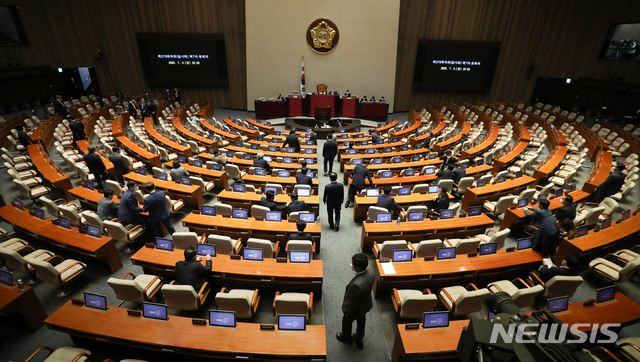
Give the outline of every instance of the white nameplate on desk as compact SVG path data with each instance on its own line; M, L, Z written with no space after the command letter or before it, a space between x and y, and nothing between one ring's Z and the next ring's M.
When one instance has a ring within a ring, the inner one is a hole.
M384 263L380 263L385 274L389 275L392 274L396 274L396 271L394 267L392 262L386 262Z

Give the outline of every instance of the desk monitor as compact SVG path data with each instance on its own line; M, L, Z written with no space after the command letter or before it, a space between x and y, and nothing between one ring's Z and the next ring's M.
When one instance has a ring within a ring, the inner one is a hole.
M393 254L392 259L393 262L408 262L412 261L413 251L414 250L409 249L401 250L395 249L397 250L393 250Z
M296 192L297 196L300 197L310 197L311 195L311 189L305 188L298 188Z
M290 251L289 252L289 261L292 263L310 263L311 259L311 252L307 251L296 251L292 250Z
M292 164L293 162L293 158L289 157L284 157L283 159L283 163L286 164Z
M364 134L360 133L362 134L357 134L356 137L359 138L364 138Z
M258 176L265 176L266 174L266 170L262 168L256 168L254 172L255 175Z
M379 189L375 188L370 188L372 189L366 189L366 196L369 197L378 197L379 195Z
M384 153L389 153L393 152L393 151L392 147L384 147Z
M357 150L355 149L348 149L347 152L348 155L352 155L357 154Z
M87 224L87 235L97 238L101 238L101 229L99 226L91 224Z
M295 153L295 149L292 147L286 147L285 152L288 153Z
M576 237L581 237L587 235L588 233L589 226L587 225L581 225L583 226L579 226L576 230Z
M497 177L497 179L496 183L504 183L506 180L505 176L501 175Z
M522 177L523 174L522 171L516 171L515 176L515 178L519 178Z
M422 221L424 220L424 213L421 211L411 211L413 212L409 212L408 215L407 219L409 222Z
M468 216L478 216L482 214L482 206L470 206L468 209Z
M279 136L282 134L282 131L276 131L278 130L274 131L274 135Z
M222 165L215 163L214 162L211 166L211 169L217 171L222 171Z
M414 155L411 157L411 161L416 162L421 160L421 156L419 155Z
M485 161L484 159L478 159L476 162L476 166L480 166L484 165Z
M569 192L572 192L576 190L576 184L570 184L569 187Z
M268 151L271 152L276 152L277 150L277 146L268 146Z
M257 150L259 147L259 145L257 144L251 144L251 149L253 150ZM245 156L248 154L243 155Z
M183 177L181 181L181 184L189 186L192 186L192 181L191 179L187 177Z
M435 168L431 167L427 167L429 168L425 168L425 175L431 175L436 173Z
M440 215L440 219L444 220L445 219L453 219L454 217L454 210L450 209L445 209L447 210L441 210Z
M568 296L564 296L562 297L550 298L547 303L547 307L550 313L557 313L567 311L569 303L569 298Z
M145 168L143 167L139 167L137 170L137 171L139 174L144 176L147 175L147 172Z
M558 197L562 196L563 194L563 189L561 188L559 188L555 190L555 196Z
M597 292L596 303L601 304L599 303L604 303L610 301L615 300L615 293L616 287L617 286L614 285L610 286L597 289Z
M290 174L288 170L279 170L278 173L278 177L285 178L291 177L290 176Z
M193 162L193 166L200 168L203 167L203 163L202 160L194 160Z
M342 139L347 139L348 137L348 135L347 134L343 134L339 137Z
M306 331L305 315L286 315L282 314L278 316L278 330L285 331Z
M265 221L281 222L282 213L279 211L267 211L265 217Z
M243 253L243 259L245 260L258 261L262 261L263 259L263 250L261 249L249 248L244 248L242 249Z
M257 141L263 142L262 141L264 140L264 136L260 135L258 136L257 137Z
M41 220L45 220L45 214L44 209L36 207L34 207L33 211L35 217L41 219Z
M93 182L89 181L85 181L84 185L87 189L92 190L96 189L95 188L95 186Z
M363 141L362 142L361 140L360 145L364 146L368 145L368 142L370 141L365 140Z
M409 147L405 145L400 147L400 151L406 151L410 148Z
M263 158L264 160L268 162L272 162L273 161L273 157L269 155L265 155Z
M380 213L376 214L376 222L381 223L390 223L392 220L392 213L388 212L389 213Z
M413 169L408 169L404 170L404 176L407 177L414 176L415 174L415 170Z
M538 202L543 201L541 200L546 200L547 198L547 194L539 194L538 198Z
M234 208L233 210L232 208L232 218L239 219L247 219L248 217L248 210L246 209L238 209Z
M70 219L66 217L60 216L58 219L59 224L58 225L63 228L70 229L71 229L71 224Z
M157 320L167 321L168 319L167 306L162 304L143 302L142 305L142 314L144 318L147 318Z
M312 154L314 153L314 149L312 148L307 148L304 153L307 154Z
M84 303L85 307L100 310L107 311L107 299L105 295L102 295L88 292L84 291Z
M376 150L372 148L369 148L365 150L365 153L368 154L375 154L376 152Z
M24 211L24 205L22 200L18 198L15 198L13 204L15 207L22 211Z
M527 206L528 204L528 199L524 198L526 199L519 199L517 204L517 208L522 208Z
M456 256L456 248L454 247L439 247L437 250L437 259L440 260L454 259Z
M398 195L400 196L404 196L412 194L411 193L411 188L409 187L401 187L398 191Z
M273 191L274 195L277 195L278 193L278 188L273 186L265 186L264 190L265 194L269 191Z
M399 156L395 157L392 158L392 163L401 163L403 162L403 158Z
M213 206L209 206L203 205L201 208L201 214L204 215L211 216L215 216L216 214L216 208Z
M181 139L179 141L180 145L185 146L187 145L187 142L185 140Z
M497 243L487 243L485 244L480 244L479 247L479 255L483 256L486 255L496 254L497 250Z
M631 209L628 209L622 212L621 221L624 221L630 218L631 211L629 210Z
M439 143L443 142L444 138L443 137L439 137L437 141Z
M13 275L11 271L4 270L0 269L0 284L2 284L9 287L13 287L14 286L13 281Z
M519 250L529 249L532 248L532 243L533 239L532 237L528 237L526 238L521 238L517 240L517 245L516 249Z
M605 219L601 222L601 229L605 229L611 226L612 220L612 218L610 217Z
M358 165L362 164L363 160L359 158L355 159L352 159L351 164L354 165Z
M372 160L372 164L376 165L381 164L383 163L383 159L381 158L375 158Z
M168 180L167 174L163 172L160 172L158 175L159 180L166 181Z
M399 141L400 140L396 137L394 137L391 139L391 143L395 143Z
M315 173L312 171L307 171L306 175L313 179L314 177L315 179Z
M156 249L167 251L173 251L173 241L169 239L157 238L156 239Z
M232 192L245 193L246 191L246 185L244 184L234 184L232 190L234 191Z
M235 313L236 312L232 311L209 310L209 326L218 327L228 327L232 328L236 327L236 318Z
M429 194L438 193L439 189L439 186L435 185L430 185L428 188L428 192Z
M216 245L212 244L196 244L197 254L203 256L210 255L208 256L215 257L216 255Z
M177 158L178 162L182 164L186 163L186 158L183 156L178 156Z
M313 213L303 213L299 214L299 219L306 222L307 223L315 223L315 214Z
M236 141L235 144L236 147L243 147L243 143L240 141Z
M312 140L306 140L305 143L305 145L314 145L314 141ZM307 137L311 135L306 135Z
M389 170L385 170L387 171L383 171L381 175L381 178L392 178L393 176L393 172Z
M429 153L428 158L429 160L436 159L438 157L438 153L432 152L433 153Z
M484 187L486 184L486 180L484 179L479 179L478 181L477 179L476 187Z
M423 318L423 329L441 328L445 328L449 327L449 312L425 312Z

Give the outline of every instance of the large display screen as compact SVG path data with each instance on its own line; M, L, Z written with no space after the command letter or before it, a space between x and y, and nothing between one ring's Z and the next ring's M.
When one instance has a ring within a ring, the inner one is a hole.
M141 60L146 81L150 86L199 86L216 87L228 85L228 81L225 42L223 34L149 33L138 33L137 38Z
M608 60L625 61L640 61L640 23L623 23L619 24L612 24L601 51L600 58Z
M490 89L499 55L500 47L500 42L434 40L421 39L418 43L413 82L413 90L442 91L484 92Z

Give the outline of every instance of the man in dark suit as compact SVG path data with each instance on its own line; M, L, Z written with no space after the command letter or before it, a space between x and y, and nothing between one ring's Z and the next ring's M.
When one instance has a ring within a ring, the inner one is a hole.
M134 119L138 117L138 110L133 99L130 99L128 103L128 112L130 116L134 117Z
M166 101L170 101L171 99L171 95L172 95L170 90L167 88L165 92L165 97Z
M152 101L147 104L145 117L152 117L154 124L155 124L157 117L157 111L158 107L156 103Z
M443 162L441 168L441 169L445 169L450 164L455 165L455 162L458 160L452 155L452 151L451 150L447 150L445 153L445 155L440 158Z
M333 139L333 134L327 134L327 140L323 146L322 154L324 163L324 176L328 176L332 171L333 163L336 156L338 152L338 148L336 140ZM327 167L328 164L328 169Z
M558 220L569 219L574 220L576 216L576 208L573 204L573 197L570 195L566 195L563 199L563 206L557 209L555 215Z
M164 224L166 228L171 235L175 233L175 229L171 222L169 211L167 210L165 192L156 190L153 182L148 182L144 184L144 188L148 195L144 200L142 211L149 213L149 217L155 237L160 237L164 236L160 223Z
M313 236L309 233L304 232L305 229L307 224L304 220L296 220L296 225L298 232L290 234L288 240L306 240L313 241Z
M296 175L296 184L299 184L312 186L312 178L306 174L308 171L305 166L301 168L301 173Z
M206 255L206 266L200 263L201 258L197 256L197 252L195 247L188 247L184 252L185 260L176 262L176 284L181 285L191 285L197 294L208 279L211 271L212 264L211 255Z
M265 196L262 197L260 201L260 205L263 206L267 207L272 211L280 211L284 210L287 206L277 204L274 200L275 196L274 191L270 190L265 193Z
M32 141L30 136L25 132L24 131L24 126L19 124L16 128L18 135L18 142L23 146L26 148L27 146L32 144Z
M76 119L69 123L69 128L72 132L73 140L74 146L78 140L84 140L86 139L86 135L83 122L79 119Z
M103 197L99 199L97 207L97 213L100 219L104 221L107 220L111 220L117 218L118 208L119 208L117 203L113 202L114 192L111 188L105 188L103 191Z
M271 167L269 163L265 160L264 159L264 154L260 151L256 156L256 157L253 161L253 166L256 167L265 169L268 175L270 173L272 168Z
M112 149L113 153L108 156L109 161L113 164L114 168L114 173L118 182L121 184L124 184L124 180L123 175L129 172L127 164L123 156L119 152L119 147L113 147Z
M620 192L625 180L625 175L622 171L625 169L625 165L621 163L616 165L616 170L608 176L606 180L595 188L593 195L592 193L591 201L598 203L602 202L605 198L617 193Z
M127 224L140 225L144 225L144 221L139 214L142 210L138 205L137 198L136 200L135 192L138 188L137 184L133 181L129 181L127 184L127 190L124 191L121 198L120 205L118 211L118 217L123 223Z
M63 103L61 95L57 95L53 105L56 113L64 118L68 118L68 111L66 105Z
M296 135L294 130L292 129L286 137L282 147L293 147L296 153L300 152L301 147L300 144L298 137Z
M174 87L173 94L175 103L176 102L181 103L181 94L182 94L180 90L176 87Z
M362 351L366 320L366 313L372 309L372 298L371 293L374 280L373 273L368 268L368 260L365 254L359 253L352 256L351 268L356 274L346 287L345 293L342 306L343 315L342 322L342 331L337 333L336 337L340 342L347 343L354 341L359 349ZM356 333L352 335L352 325L355 320L357 322Z
M145 99L146 98L141 98L139 105L140 113L143 120L147 115L147 111L148 105Z
M372 144L378 144L379 140L380 142L380 137L378 133L374 130L372 128L371 132Z
M306 210L306 204L304 201L298 200L298 195L294 193L289 194L291 201L288 205L289 212L297 212Z
M179 161L175 159L172 163L172 169L170 170L170 174L173 181L177 182L181 182L183 177L184 178L188 178L189 174L184 167L181 166Z
M331 172L329 176L331 182L325 186L323 197L323 203L327 206L328 220L330 228L339 231L340 218L341 206L344 199L344 186L336 181L338 176L335 172ZM333 219L335 214L335 220Z
M544 219L540 227L533 236L532 249L541 253L545 257L553 256L555 254L560 238L560 232L563 231L567 232L573 229L573 221L569 219L557 220L555 216L552 215Z
M94 145L88 145L88 154L84 155L83 159L86 164L88 168L90 173L94 175L97 185L97 189L103 189L103 181L106 181L106 168L100 156L95 153L95 148L96 149Z
M462 167L461 168L460 162L456 162L455 167L455 168L453 171L455 176L453 177L454 183L458 184L462 178L464 178L466 175L466 169Z
M437 178L436 178L432 184L437 185L440 180L454 180L455 176L454 168L455 168L454 164L450 164L445 167L447 168L442 169L436 173Z
M545 199L539 201L539 209L531 207L524 208L524 214L531 217L531 221L529 225L525 227L525 231L532 234L539 228L547 217L553 215L549 208L550 202Z
M446 188L440 187L438 193L438 197L437 195L434 199L435 203L434 208L430 211L440 213L442 209L443 210L444 210L448 209L450 204L450 200L448 196L448 191Z
M374 185L369 170L366 165L368 163L368 159L364 159L362 164L357 165L352 172L352 179L349 190L348 200L345 207L350 207L351 202L353 202L356 194L359 194L361 190L365 187L365 179L367 179L371 187L375 186Z
M317 137L316 133L312 130L310 130L310 135L309 140L313 142L312 143L313 145L317 145Z
M379 195L377 201L376 206L384 208L391 212L395 210L400 210L403 208L398 204L397 204L392 196L390 196L391 188L390 186L384 186L383 193Z
M557 266L549 259L543 259L543 264L538 271L534 271L533 273L536 273L544 283L548 282L551 279L556 276L578 276L577 268L579 263L579 259L573 255L568 255L561 261L561 265ZM540 282L535 278L529 278L534 284L538 284Z

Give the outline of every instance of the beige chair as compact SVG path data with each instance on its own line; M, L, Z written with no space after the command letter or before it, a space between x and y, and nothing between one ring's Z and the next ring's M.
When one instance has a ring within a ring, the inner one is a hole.
M66 296L71 291L67 289L67 284L86 269L86 264L72 259L63 260L60 256L57 255L49 259L58 258L62 260L62 262L54 267L49 261L33 259L29 261L29 265L31 265L35 271L38 279L59 286L60 288L56 295L60 297Z
M378 258L391 258L393 255L393 250L404 250L410 248L408 242L405 240L388 240L380 244L374 241L372 249L375 257Z
M475 179L472 177L464 177L462 178L461 178L457 186L456 191L459 195L463 195L466 191L466 189L472 186Z
M91 355L90 351L84 349L73 347L60 347L54 350L52 347L46 346L41 346L29 355L24 361L29 362L33 360L47 362L62 362L66 361L71 362L81 362L88 361ZM39 352L46 350L48 354L45 359L42 359L42 353ZM36 359L35 359L37 355L39 357Z
M577 227L583 225L589 225L587 226L595 225L599 221L600 217L605 210L605 206L599 206L589 209L581 210L574 220L574 226Z
M85 210L80 213L81 216L86 220L86 224L92 224L100 227L102 231L107 231L104 227L103 222L100 218L96 212L89 210Z
M168 210L170 213L174 213L178 211L184 207L184 203L182 199L174 200L173 200L167 195L165 195L166 202L166 206Z
M62 216L69 218L72 225L76 227L83 227L86 223L86 219L81 215L77 211L76 207L71 206L67 205L59 205L59 209Z
M429 289L426 289L422 292L418 290L408 289L399 289L393 288L391 295L392 302L395 310L402 319L422 319L425 312L432 312L436 306L438 300L436 295L431 293Z
M234 240L227 236L216 235L210 234L207 238L207 243L211 244L216 246L216 254L229 255L233 255L237 254L242 247L242 243L241 239Z
M214 182L212 181L205 182L201 177L195 176L188 177L192 180L192 184L198 186L202 187L202 192L208 192L212 190L215 186Z
M218 310L229 311L234 311L237 319L251 319L256 312L260 298L259 290L235 289L230 290L224 287L215 295L215 302Z
M450 239L445 238L443 242L444 246L449 247L456 247L456 254L460 255L465 254L472 252L476 252L481 241L479 238Z
M218 202L213 205L214 206L216 211L216 215L224 215L231 216L233 207L231 205Z
M106 180L104 185L110 188L114 191L114 195L118 197L122 197L123 189L121 185L117 182L112 180Z
M40 185L30 188L22 181L13 178L13 182L17 187L21 196L29 199L33 200L49 192L50 190L48 187Z
M238 180L242 179L242 177L245 173L246 172L241 172L237 165L230 164L226 164L225 167L228 177L229 177L237 181Z
M308 294L304 293L297 293L293 292L281 293L280 291L276 291L272 308L273 308L273 312L276 317L281 314L290 314L305 315L306 321L310 317L313 306L313 292Z
M282 195L284 193L284 189L281 184L279 184L267 183L263 189L264 191L268 187L276 188L277 192L276 194L278 195Z
M497 248L500 249L504 248L505 241L510 232L510 228L506 228L506 229L499 231L493 229L487 230L485 234L474 235L474 238L479 238L481 241L481 243L497 243ZM493 231L493 236L488 235Z
M578 276L566 276L558 275L551 278L545 283L539 278L538 274L531 272L528 278L531 284L541 284L545 289L542 297L547 299L562 296L567 296L572 297L577 289L584 281L582 277Z
M44 206L47 212L51 215L57 218L60 214L59 206L64 205L76 207L78 206L74 204L69 204L66 200L62 198L54 200L49 199L45 196L40 196L39 200Z
M522 278L517 278L512 281L507 280L503 280L488 284L489 291L493 294L500 292L505 292L509 294L519 308L524 308L532 305L536 296L544 292L544 286L539 284L534 286L529 286ZM520 283L524 286L521 288L516 286L515 281Z
M315 254L316 249L315 242L314 242L307 240L289 240L286 246L285 250L288 255L289 250L290 251L309 251L313 257L314 253Z
M448 310L451 311L454 316L458 316L480 311L482 309L484 301L488 298L490 294L489 290L485 288L479 289L472 283L469 283L466 288L461 286L453 286L440 289L439 298Z
M385 208L380 207L376 206L369 206L367 213L367 220L376 220L376 218L377 214L382 213L388 213L389 211Z
M136 240L138 238L143 235L145 230L143 226L139 225L124 225L120 223L111 221L103 221L103 225L107 230L108 235L115 240L125 242L127 245L124 251L126 253L131 253L134 251L131 246Z
M504 196L499 198L496 202L488 201L488 200L484 202L483 207L490 212L497 216L503 214L513 203L516 197L512 196Z
M622 249L613 253L617 259L623 260L626 264L627 263L632 260L637 258L640 257L640 254L634 251L627 249Z
M630 361L640 361L640 337L632 336L634 337L628 337L620 339L616 342L616 346L619 353Z
M263 258L273 258L277 257L280 249L279 242L278 240L274 245L270 240L255 238L249 238L247 241L247 248L251 248L260 249L263 251Z
M32 260L38 260L47 261L56 255L48 250L41 249L37 250L27 244L27 242L21 239L13 238L0 244L0 258L9 269L29 274L29 280L27 280L27 284L32 284L36 283L34 270L27 264ZM24 250L31 250L28 254L22 256L26 251Z
M164 298L164 301L168 308L172 309L196 311L203 306L210 291L208 282L205 282L197 293L191 285L175 285L173 280L170 284L163 285L161 291Z
M597 273L615 282L624 282L630 279L640 268L640 257L627 262L625 266L622 267L617 264L606 259L608 257L617 257L613 254L609 254L602 258L596 258L589 263L590 268ZM625 261L620 258L617 259L623 262Z
M264 219L266 217L266 213L270 211L271 210L267 207L259 205L252 205L251 208L251 216L254 218L260 218Z
M130 272L128 272L120 278L111 277L107 280L107 284L112 288L115 293L117 299L134 303L140 303L152 300L155 295L163 285L161 277L147 274L141 274L137 276ZM133 279L125 279L130 275Z
M427 193L429 185L427 184L418 184L414 185L411 191L412 194L421 193Z
M527 188L520 193L517 198L514 198L513 203L513 205L517 205L518 201L523 199L527 199L527 203L530 203L537 189L533 188Z
M313 191L311 187L312 186L300 184L296 184L293 189L293 193L297 194L299 189L308 189L310 195L313 195Z
M443 247L443 242L439 239L432 239L428 240L423 240L418 243L415 247L415 258L423 258L426 256L435 256L439 247Z
M207 239L207 235L205 234L199 237L195 232L176 232L172 235L172 239L174 243L174 248L177 249L185 250L189 247L195 247L199 243L204 243Z
M451 179L441 179L443 180L439 180L437 184L440 188L443 188L449 191L451 191L454 184L454 181Z

